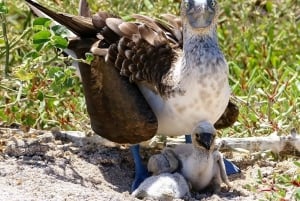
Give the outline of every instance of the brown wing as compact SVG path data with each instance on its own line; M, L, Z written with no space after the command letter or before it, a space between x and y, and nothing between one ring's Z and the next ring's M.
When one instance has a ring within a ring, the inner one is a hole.
M221 129L225 128L230 127L237 121L239 113L239 109L237 105L231 100L230 100L228 104L226 109L222 115L214 125L215 128L217 129Z
M98 15L94 15L93 20L94 24L100 24L105 26L101 29L107 29L111 30L121 38L117 41L107 41L108 34L104 32L101 33L101 37L104 43L99 42L96 47L92 48L92 52L96 54L98 50L100 55L105 56L107 62L114 64L114 66L120 70L120 74L129 77L130 82L143 82L155 92L159 93L163 97L168 96L173 89L175 84L168 79L173 66L177 60L181 53L181 38L173 34L175 28L171 24L163 23L148 17L140 15L133 15L137 22L124 22L123 20L116 18L106 18L105 23L101 20L96 22L95 18L99 19ZM107 53L104 53L99 50L108 48ZM104 45L108 42L108 46Z

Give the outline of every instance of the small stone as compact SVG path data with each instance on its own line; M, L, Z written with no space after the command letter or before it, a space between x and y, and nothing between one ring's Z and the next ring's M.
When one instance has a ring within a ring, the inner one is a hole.
M39 161L43 160L42 159L42 157L37 155L34 155L32 158L32 160Z
M40 136L38 136L38 138L41 142L46 143L53 142L54 141L54 137L52 133L48 132Z

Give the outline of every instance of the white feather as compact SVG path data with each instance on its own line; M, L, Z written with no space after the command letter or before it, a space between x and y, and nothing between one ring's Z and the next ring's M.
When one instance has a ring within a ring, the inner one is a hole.
M196 5L207 4L207 0L194 0L194 1Z

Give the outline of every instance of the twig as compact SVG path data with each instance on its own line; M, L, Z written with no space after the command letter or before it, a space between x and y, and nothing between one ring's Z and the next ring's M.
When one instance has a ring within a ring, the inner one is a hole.
M14 101L14 102L3 105L0 105L0 109L1 109L15 105L17 102L17 101ZM28 98L22 98L24 99L20 99L18 102L21 102L28 101Z
M23 101L27 100L27 98L21 99L23 88L23 86L21 82L20 83L20 88L19 88L17 96L15 101L11 103L3 105L0 105L0 109L3 108L13 105L14 105L22 100Z
M15 40L11 42L10 46L9 47L11 52L12 47L13 49L18 43L19 45L19 41L25 36L33 29L29 28L27 29ZM4 52L0 52L0 57L4 55L6 52L7 51L2 51Z
M54 56L48 60L43 62L43 65L48 65L54 61L57 60L58 56L57 52L56 54L55 52L55 56Z
M9 91L13 92L17 92L17 90L12 89L6 86L0 84L0 88L2 88Z
M287 136L279 136L274 134L267 136L257 137L235 138L223 138L217 139L217 146L219 147L220 151L241 150L246 150L250 153L268 151L270 151L276 154L282 153L295 155L299 155L300 153L300 136L292 133L291 135Z
M7 31L6 26L7 22L6 19L5 14L1 14L0 17L1 15L2 26L3 36L5 44L5 54L6 52L5 61L5 68L4 70L5 76L8 76L9 70L9 56L10 46L9 41L7 35Z
M216 139L216 145L218 149L222 152L227 152L234 151L248 153L250 154L253 153L270 151L273 153L283 155L289 155L300 156L300 135L295 132L297 131L292 131L290 135L286 136L279 136L276 134L272 134L268 136L255 137L233 138L228 137L226 138L220 138ZM185 143L184 137L174 138L168 138L167 143L168 146L173 146L173 145Z

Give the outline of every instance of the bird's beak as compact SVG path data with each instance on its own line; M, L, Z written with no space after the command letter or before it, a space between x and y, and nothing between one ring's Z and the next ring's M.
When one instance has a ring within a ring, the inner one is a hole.
M211 25L212 22L215 15L215 11L213 9L209 8L207 4L206 3L202 3L194 6L188 10L187 11L187 17L190 24L193 28L205 28Z
M200 144L198 145L202 146L208 150L210 150L211 147L214 141L214 135L211 133L201 133L196 136L196 141Z

